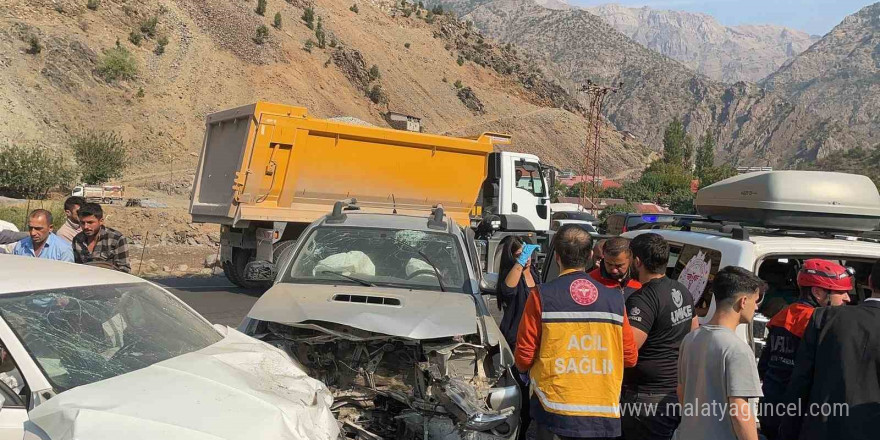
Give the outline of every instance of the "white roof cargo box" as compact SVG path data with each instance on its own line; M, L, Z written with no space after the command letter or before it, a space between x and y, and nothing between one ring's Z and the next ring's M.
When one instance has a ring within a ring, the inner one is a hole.
M702 189L698 192L695 203L698 213L713 220L737 222L748 225L787 229L864 232L880 228L880 195L874 183L866 176L840 173L807 171L771 171L738 175Z

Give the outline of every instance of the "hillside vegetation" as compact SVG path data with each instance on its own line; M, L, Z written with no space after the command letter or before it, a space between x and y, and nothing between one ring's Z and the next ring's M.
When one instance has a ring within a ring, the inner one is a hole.
M206 114L262 100L305 106L313 117L350 116L380 126L387 126L383 115L390 110L420 116L427 132L474 136L482 131L507 131L514 136L513 150L536 153L549 162L564 167L579 163L587 124L581 103L531 59L513 47L499 43L446 14L381 0L354 4L327 0L267 0L262 16L257 9L262 2L243 0L101 0L93 10L80 0L8 0L0 21L0 108L0 144L42 144L69 155L72 138L93 130L116 132L125 140L131 165L123 179L148 179L171 172L193 172L203 137ZM601 166L602 172L613 175L641 170L648 161L650 153L641 143L608 128Z

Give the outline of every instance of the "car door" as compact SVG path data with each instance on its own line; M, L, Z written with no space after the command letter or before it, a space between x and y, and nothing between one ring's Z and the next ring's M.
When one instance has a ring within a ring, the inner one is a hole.
M29 420L26 399L30 389L24 377L10 353L6 349L0 340L0 398L2 398L2 405L0 405L0 440L22 439L24 435L24 425Z

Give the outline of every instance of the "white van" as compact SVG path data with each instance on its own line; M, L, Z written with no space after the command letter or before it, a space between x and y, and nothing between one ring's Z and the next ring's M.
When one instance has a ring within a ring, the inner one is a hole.
M864 237L880 227L880 196L875 185L867 177L848 174L795 171L777 171L740 175L705 188L699 193L695 202L698 212L708 217L705 221L688 219L671 224L656 224L622 234L626 239L650 232L660 234L669 242L671 251L667 274L689 287L696 302L704 301L709 311L699 319L703 324L714 315L715 305L711 297L711 283L719 268L732 265L751 270L768 283L769 289L752 326L741 325L737 333L753 346L758 356L763 345L764 326L769 318L798 297L796 276L805 259L824 258L853 269L857 287L850 293L853 305L870 296L867 279L872 264L880 258L880 240ZM679 230L662 229L671 226Z

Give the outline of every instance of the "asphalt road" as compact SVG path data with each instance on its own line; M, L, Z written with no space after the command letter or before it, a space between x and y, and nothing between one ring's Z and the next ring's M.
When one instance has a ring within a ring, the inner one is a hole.
M230 326L234 328L238 326L259 297L259 292L250 291L233 285L223 276L207 278L177 278L154 280L184 301L211 322Z

